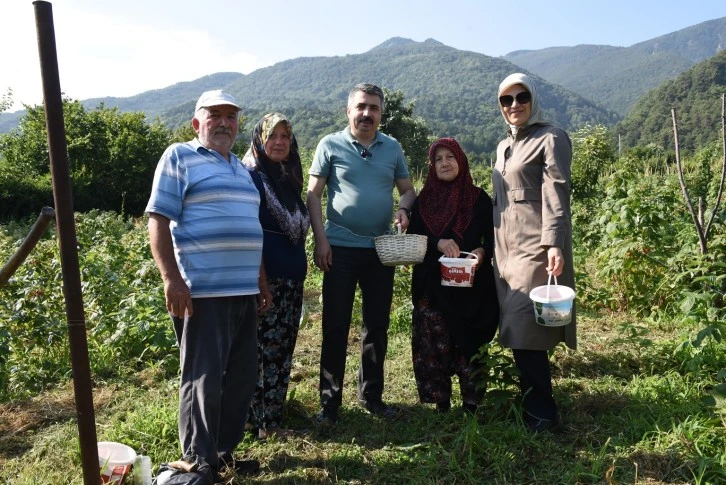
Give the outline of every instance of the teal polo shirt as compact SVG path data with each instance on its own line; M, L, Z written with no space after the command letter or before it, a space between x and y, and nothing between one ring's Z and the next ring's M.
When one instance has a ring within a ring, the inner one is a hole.
M345 130L325 136L318 144L309 174L327 178L327 204L325 229L328 240L331 245L366 248L374 247L374 238L389 232L392 226L393 216L393 191L396 180L409 178L407 163L400 144L393 138L380 132L376 133L375 141L366 150L351 134L349 126Z

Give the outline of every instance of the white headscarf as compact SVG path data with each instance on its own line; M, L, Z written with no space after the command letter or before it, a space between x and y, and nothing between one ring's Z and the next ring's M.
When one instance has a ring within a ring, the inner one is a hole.
M528 76L522 73L513 73L505 78L499 85L497 100L505 90L514 85L519 84L523 86L531 95L531 106L530 117L523 126L528 126L534 124L549 124L543 120L540 108L539 99L535 86ZM498 103L502 115L509 125L512 133L516 134L519 127L509 124L503 108L499 102Z

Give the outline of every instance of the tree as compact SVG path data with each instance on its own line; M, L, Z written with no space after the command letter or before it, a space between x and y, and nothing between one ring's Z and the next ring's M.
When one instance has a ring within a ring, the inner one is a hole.
M12 89L8 88L6 92L0 99L0 113L2 113L6 111L13 105L12 96Z
M716 217L724 192L724 184L726 180L726 94L721 94L721 131L723 146L723 156L721 159L721 172L718 192L711 212L711 216L706 224L704 216L706 202L699 196L697 211L694 208L689 191L686 185L683 166L681 162L679 140L678 127L675 108L671 109L672 118L675 143L675 155L677 166L679 181L685 201L693 220L699 239L701 254L706 254L708 250L708 240L710 231Z
M587 125L572 134L573 150L573 157L571 173L571 189L574 197L580 199L594 195L600 176L605 170L613 165L616 159L616 152L608 130L604 125Z
M78 101L63 99L64 121L75 209L81 211L96 209L122 211L136 216L142 213L149 195L154 171L160 156L171 141L171 132L159 123L148 124L142 112L119 113L117 108L107 108L102 105L94 110L88 110ZM47 205L52 198L50 191L50 164L47 142L44 106L28 107L17 129L0 137L0 217L24 215L18 208L26 208L31 212L37 212L42 205Z
M379 130L395 138L401 144L409 163L409 169L413 171L422 171L426 166L428 158L428 147L431 142L430 138L431 134L423 118L413 116L415 105L414 101L405 104L403 91L399 90L392 92L384 88L385 105Z

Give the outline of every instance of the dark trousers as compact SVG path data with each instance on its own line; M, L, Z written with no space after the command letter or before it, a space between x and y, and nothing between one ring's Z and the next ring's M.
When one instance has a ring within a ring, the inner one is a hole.
M323 332L320 369L320 402L323 407L338 408L341 404L348 338L354 301L356 286L360 285L362 297L361 362L359 371L358 399L368 401L381 400L384 383L383 371L387 345L387 335L393 291L394 267L383 266L374 249L332 246L333 265L323 276L323 305L322 328Z
M231 458L232 453L243 437L244 425L257 380L256 296L252 295L214 298L192 298L193 316L182 319L173 317L175 331L180 350L181 381L179 395L179 436L184 456L197 455L203 458L216 470L219 466L219 458Z
M552 385L548 355L547 351L516 349L512 349L516 365L520 372L520 388L523 398L523 411L535 418L552 420L557 418L557 408L553 396Z

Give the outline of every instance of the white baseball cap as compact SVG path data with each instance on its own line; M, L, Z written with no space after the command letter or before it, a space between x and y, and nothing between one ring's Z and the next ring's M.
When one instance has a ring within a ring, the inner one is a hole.
M221 90L212 90L202 93L196 104L195 113L200 109L214 106L227 105L235 107L238 111L242 109L237 99L232 95Z

